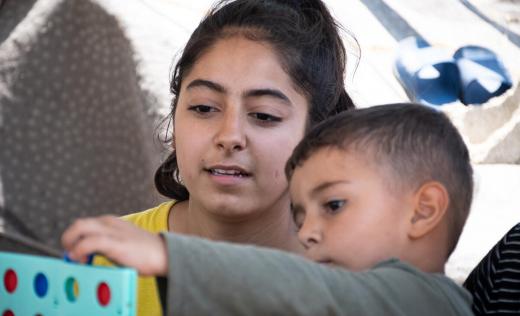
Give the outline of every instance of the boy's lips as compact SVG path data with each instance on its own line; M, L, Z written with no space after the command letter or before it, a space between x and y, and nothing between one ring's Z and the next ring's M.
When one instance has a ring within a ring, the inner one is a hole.
M308 253L306 256L307 256L307 258L317 263L324 264L333 264L333 260L329 258L325 257L322 257L318 255L314 256Z

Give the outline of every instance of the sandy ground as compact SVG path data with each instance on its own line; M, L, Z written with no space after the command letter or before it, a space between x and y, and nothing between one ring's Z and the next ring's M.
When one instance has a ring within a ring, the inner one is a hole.
M325 1L339 21L356 37L360 47L360 52L353 44L352 38L345 33L349 53L347 81L347 88L360 107L383 103L407 101L406 94L391 73L397 40L413 30L419 33L434 45L453 51L462 45L475 44L490 47L500 54L516 82L520 74L520 51L514 40L503 30L519 31L520 1L480 0L467 2L448 0L388 0L384 2L372 0L330 0ZM168 79L172 61L213 1L207 0L188 1L176 0L131 0L127 1L103 0L108 10L119 17L136 49L136 55L143 78L143 86L154 93L161 104L160 111L163 115L169 110ZM458 246L447 265L447 274L460 281L490 248L511 226L520 221L520 210L513 202L514 196L520 196L520 165L489 165L475 164L476 191L472 211ZM408 23L391 27L381 20L381 14L387 14L391 10ZM480 16L474 12L484 12L486 16Z

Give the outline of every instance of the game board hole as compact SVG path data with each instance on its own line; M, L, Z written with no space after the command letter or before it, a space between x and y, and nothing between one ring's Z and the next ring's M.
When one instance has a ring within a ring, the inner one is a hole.
M40 272L36 276L34 280L34 289L36 293L37 296L41 298L45 296L47 294L48 286L48 282L47 278L44 274Z
M15 316L13 312L11 310L7 310L3 312L2 316Z
M104 282L103 282L99 284L97 290L97 297L100 304L100 305L105 306L109 304L111 295L109 286Z
M5 272L4 277L4 286L8 293L12 293L16 290L17 284L17 276L14 270L10 269L9 269Z
M75 302L77 299L79 295L80 290L79 289L79 285L76 279L72 277L70 277L66 280L65 285L65 290L67 299L71 302Z

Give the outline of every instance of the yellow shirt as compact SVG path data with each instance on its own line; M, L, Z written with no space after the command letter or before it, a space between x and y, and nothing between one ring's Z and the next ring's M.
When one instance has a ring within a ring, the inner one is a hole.
M131 222L137 226L150 232L157 233L168 230L168 217L170 209L175 204L175 200L169 202L165 202L154 208L140 212L127 215L122 218ZM139 277L138 280L137 305L137 316L151 316L162 315L162 312L156 282L154 277ZM96 256L94 260L94 265L112 265L105 257Z

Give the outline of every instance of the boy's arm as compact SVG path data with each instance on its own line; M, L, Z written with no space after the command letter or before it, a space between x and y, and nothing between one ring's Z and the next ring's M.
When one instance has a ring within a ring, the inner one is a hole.
M226 315L471 315L469 295L445 277L422 273L408 266L395 261L389 261L367 272L353 273L341 268L333 268L310 262L300 257L274 250L210 241L173 234L162 234L167 244L168 258L168 315L203 315L207 314Z
M164 239L113 216L79 219L63 233L62 242L71 259L84 262L90 253L102 254L119 264L136 268L143 275L168 276L168 315L203 315L207 314L240 315L330 315L470 315L469 294L444 277L422 273L408 266L395 262L388 262L367 272L355 273L339 268L333 268L313 263L302 258L279 251L205 240L198 238L164 233Z

